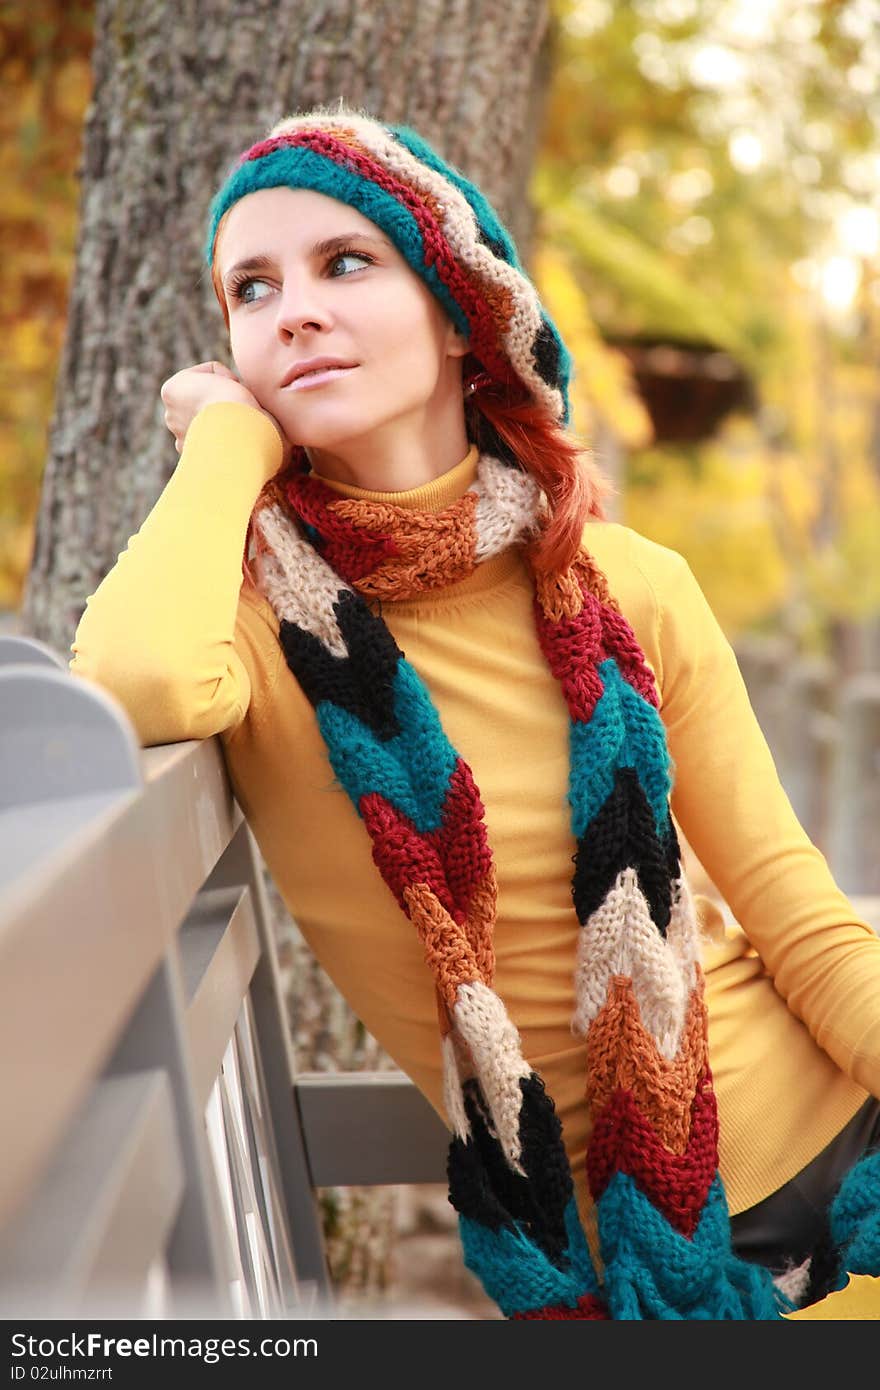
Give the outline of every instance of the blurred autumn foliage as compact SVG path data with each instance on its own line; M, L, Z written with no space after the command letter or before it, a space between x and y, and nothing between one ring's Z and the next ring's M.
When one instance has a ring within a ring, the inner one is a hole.
M559 29L544 134L532 191L539 210L537 275L564 328L575 332L581 427L589 436L600 417L627 449L618 519L686 555L727 632L782 628L807 649L831 651L834 627L878 619L880 605L880 7L872 0L651 0L552 0ZM713 435L694 444L662 444L646 436L622 367L596 358L592 344L646 339L721 348L747 371L756 388L757 410L731 415Z
M29 561L58 362L64 335L68 288L74 260L78 195L76 174L83 121L91 91L92 0L13 0L0 6L0 189L3 193L0 232L3 275L0 318L0 608L16 608Z

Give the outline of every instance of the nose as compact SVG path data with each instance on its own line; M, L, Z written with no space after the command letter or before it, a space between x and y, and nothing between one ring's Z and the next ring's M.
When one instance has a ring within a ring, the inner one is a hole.
M321 282L308 273L285 277L279 297L276 319L277 330L281 339L287 342L298 333L308 330L326 330L331 321L328 307L321 293Z

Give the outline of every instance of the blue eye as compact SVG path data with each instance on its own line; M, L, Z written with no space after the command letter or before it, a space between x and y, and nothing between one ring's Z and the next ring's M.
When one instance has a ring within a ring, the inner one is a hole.
M235 284L232 291L235 298L244 303L254 303L257 299L265 296L250 296L247 292L260 285L266 287L266 282L255 279L246 279Z
M345 260L353 260L362 262L364 264L372 264L372 258L364 254L348 250L343 250L334 254L328 263L331 267ZM343 278L343 276L334 275L330 278Z

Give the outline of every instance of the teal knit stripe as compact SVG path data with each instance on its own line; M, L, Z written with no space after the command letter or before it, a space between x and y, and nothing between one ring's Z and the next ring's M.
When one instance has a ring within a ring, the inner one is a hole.
M669 817L668 800L672 785L668 769L668 755L665 730L658 711L626 682L615 659L610 656L597 667L605 688L588 723L572 722L570 733L571 764L569 794L575 839L580 840L614 788L615 774L618 768L631 768L635 770L653 811L658 837L662 840L668 835Z
M424 242L415 217L398 199L369 180L310 149L299 146L287 146L258 159L251 160L237 168L212 201L209 217L209 231L205 246L206 261L211 264L216 229L222 216L236 201L250 193L279 186L306 188L326 195L352 206L385 231L416 273L420 275L444 307L458 330L467 337L471 329L467 317L442 280L433 265L426 264Z
M838 1287L845 1287L846 1279L844 1272L880 1277L880 1150L873 1150L863 1157L844 1178L831 1206L830 1222L833 1238L844 1257Z
M568 1237L566 1269L559 1269L531 1239L520 1223L494 1231L471 1218L459 1216L459 1230L466 1264L480 1279L490 1297L494 1298L506 1317L550 1306L576 1306L578 1298L586 1294L600 1294L588 1247L579 1220L574 1197L566 1206L564 1221Z
M470 205L484 234L493 244L493 250L514 267L524 273L513 239L482 192L453 166L445 163L418 133L406 126L389 126L397 139L417 158L456 187Z
M401 733L384 743L359 717L325 699L316 706L316 714L334 772L357 809L362 796L376 792L411 819L420 834L438 830L458 756L442 729L438 715L424 684L412 666L402 657L397 665L393 691L394 707Z
M769 1270L741 1260L732 1253L727 1202L719 1175L712 1184L698 1227L690 1239L677 1232L626 1173L615 1174L596 1206L605 1268L604 1294L612 1319L719 1320L775 1320L792 1307L774 1286Z

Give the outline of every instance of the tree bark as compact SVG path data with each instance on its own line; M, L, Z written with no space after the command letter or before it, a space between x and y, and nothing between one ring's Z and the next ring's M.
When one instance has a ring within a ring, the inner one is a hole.
M187 364L210 358L227 359L224 326L200 257L209 201L237 153L264 133L282 115L340 98L389 121L409 123L482 187L524 246L532 228L526 188L536 141L546 63L546 3L538 0L278 0L97 0L93 96L87 116L80 169L82 188L77 256L31 568L22 606L25 628L65 654L86 600L155 502L177 462L158 396L163 379Z
M412 125L483 188L526 252L532 224L525 191L536 144L549 55L546 0L176 0L97 0L93 93L85 124L79 237L33 556L23 607L23 627L66 655L85 602L155 503L177 463L172 439L164 427L159 388L169 374L203 359L229 360L223 323L201 256L208 205L235 156L285 114L339 99L390 121ZM317 969L273 890L277 931L289 983L290 1014L299 1068L382 1066L390 1064ZM368 1197L351 1192L327 1194L327 1233L332 1265L339 1279L369 1292L384 1283L390 1224L388 1193Z

